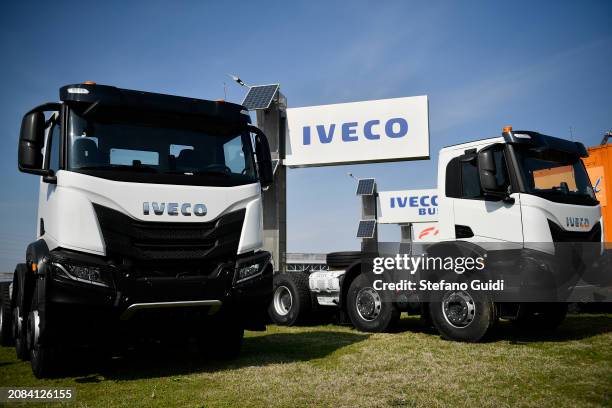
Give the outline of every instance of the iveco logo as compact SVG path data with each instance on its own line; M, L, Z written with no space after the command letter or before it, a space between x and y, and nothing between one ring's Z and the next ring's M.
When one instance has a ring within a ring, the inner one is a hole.
M590 223L588 219L589 218L577 217L566 217L566 226L569 227L587 229L590 227Z
M151 211L156 215L162 215L166 213L171 216L178 216L180 214L184 216L191 216L192 214L196 216L205 216L207 213L207 209L205 205L201 203L196 204L186 203L173 203L143 202L143 215L150 215Z
M359 141L361 136L366 139L371 140L380 140L382 134L391 139L401 138L407 135L408 131L408 124L407 120L401 117L389 118L385 123L381 123L381 120L375 119L366 121L362 127L359 122L347 122L339 124L333 123L328 126L321 124L314 125L318 139L321 144L327 144L332 143L336 133L336 139L340 138L341 142L355 142ZM311 136L311 130L312 126L303 126L303 145L310 145L316 139ZM336 132L337 127L341 130Z

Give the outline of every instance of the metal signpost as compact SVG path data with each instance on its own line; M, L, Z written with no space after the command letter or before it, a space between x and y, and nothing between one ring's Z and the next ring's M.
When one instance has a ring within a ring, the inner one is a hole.
M280 91L278 83L272 85L254 86L250 88L242 104L248 109L256 111L257 125L268 137L272 159L275 164L274 173L274 182L268 189L263 192L263 236L264 248L272 253L275 272L284 272L286 268L286 169L282 162L285 156L285 133L287 117L286 112L286 99Z

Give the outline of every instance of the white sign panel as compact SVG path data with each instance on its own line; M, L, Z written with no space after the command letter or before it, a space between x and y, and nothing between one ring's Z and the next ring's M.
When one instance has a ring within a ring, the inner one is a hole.
M429 158L428 96L409 97L287 109L287 129L285 165L291 167L301 167L356 163L392 161Z
M426 189L422 190L390 191L378 192L379 206L380 213L378 218L378 222L384 224L393 224L416 223L437 221L438 217L438 193L437 189Z

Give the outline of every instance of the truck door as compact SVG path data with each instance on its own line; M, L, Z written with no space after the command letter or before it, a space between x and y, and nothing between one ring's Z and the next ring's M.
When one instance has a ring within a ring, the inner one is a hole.
M523 243L523 236L520 197L519 193L513 193L509 196L514 198L514 203L497 198L485 197L482 191L479 177L476 152L473 150L452 159L447 167L447 173L446 181L455 185L447 187L447 197L452 204L455 226L455 235L457 239L487 242L510 242ZM496 165L500 184L506 183L510 187L510 179L503 146L495 150Z

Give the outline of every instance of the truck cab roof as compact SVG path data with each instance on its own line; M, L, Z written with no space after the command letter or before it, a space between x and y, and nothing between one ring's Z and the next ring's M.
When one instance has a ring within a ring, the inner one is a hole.
M212 117L226 121L250 123L250 117L245 107L241 105L220 100L214 101L156 93L125 89L112 86L92 83L68 84L59 89L60 101L70 104L98 104L106 107L135 109L144 111L172 113L188 115Z
M562 151L567 153L574 154L580 157L587 157L588 155L586 148L582 143L559 138L542 134L534 131L520 130L512 131L511 129L508 131L504 131L502 136L477 140L459 144L447 146L441 149L441 153L444 151L451 151L472 149L482 145L488 145L496 143L505 143L510 144L544 148L554 150Z
M496 143L504 143L503 137L499 136L497 137L487 138L483 139L479 139L471 141L453 145L446 146L441 149L440 153L447 151L465 150L475 148L482 145L488 145Z

